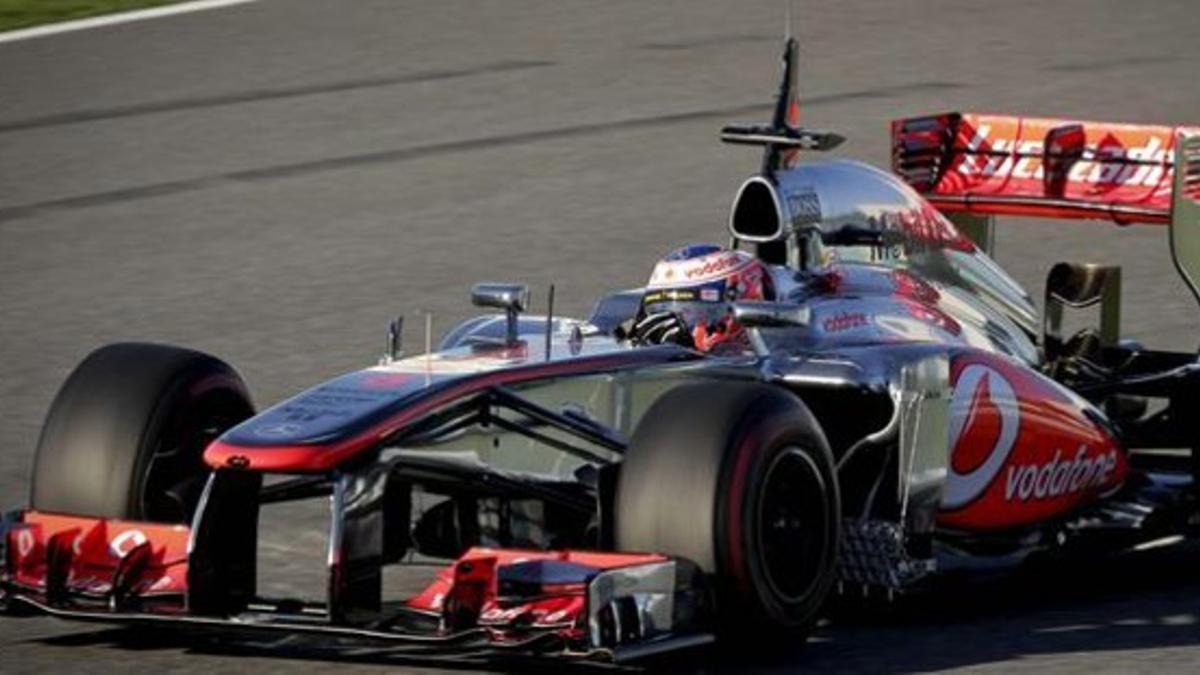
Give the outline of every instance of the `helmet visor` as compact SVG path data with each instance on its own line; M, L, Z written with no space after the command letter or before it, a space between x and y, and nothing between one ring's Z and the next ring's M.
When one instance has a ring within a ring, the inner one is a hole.
M727 318L731 311L729 303L723 301L721 289L706 286L694 288L662 289L649 291L643 299L644 312L648 315L663 312L672 312L679 316L690 331L700 324L709 327L716 326Z

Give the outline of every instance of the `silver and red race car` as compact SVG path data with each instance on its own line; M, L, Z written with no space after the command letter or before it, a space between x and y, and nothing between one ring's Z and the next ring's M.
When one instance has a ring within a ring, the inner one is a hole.
M729 220L730 250L673 260L649 286L660 301L665 277L706 279L751 257L770 277L773 298L691 297L720 307L747 337L741 349L702 350L681 330L645 334L649 289L605 295L587 320L528 315L529 290L514 284L480 284L473 289L474 304L501 310L456 326L435 349L404 357L395 323L381 363L331 380L256 414L237 372L212 356L157 344L116 344L97 349L74 370L52 405L37 450L29 506L3 518L0 594L8 611L39 611L67 618L385 644L414 654L525 655L628 661L734 636L771 640L808 629L837 590L889 596L917 589L947 570L1016 565L1036 554L1086 555L1181 539L1197 532L1200 420L1183 410L1200 397L1200 364L1195 353L1168 353L1119 338L1119 268L1060 262L1049 273L1042 317L1025 291L988 257L995 214L1167 224L1173 262L1194 293L1200 280L1200 130L952 113L893 122L893 174L853 161L800 161L800 154L834 147L840 137L799 127L795 43L789 40L772 124L725 127L723 141L765 146L763 169L738 189ZM309 598L264 598L255 585L260 506L309 499L329 500L328 584ZM383 569L433 558L447 566L415 597L384 597ZM1066 311L1099 306L1098 324L1067 335Z

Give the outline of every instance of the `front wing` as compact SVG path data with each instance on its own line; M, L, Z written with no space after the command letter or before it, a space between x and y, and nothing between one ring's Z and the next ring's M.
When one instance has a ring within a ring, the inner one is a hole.
M709 643L713 638L707 629L710 613L701 573L690 561L653 554L630 554L577 551L525 551L473 548L443 569L421 594L384 608L369 621L332 620L327 607L291 600L251 599L236 611L216 614L195 597L191 581L197 570L189 566L194 537L187 526L85 518L27 511L8 514L3 525L0 591L7 604L74 620L173 626L245 635L268 633L344 642L377 644L411 655L532 656L622 662Z

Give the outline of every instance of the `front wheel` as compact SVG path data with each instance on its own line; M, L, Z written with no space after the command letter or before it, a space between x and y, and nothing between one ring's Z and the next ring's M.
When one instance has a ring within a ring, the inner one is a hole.
M664 394L651 406L636 429L621 468L616 500L615 529L617 550L651 551L684 557L700 565L711 578L715 592L720 632L762 636L776 632L803 633L811 627L833 584L840 533L840 502L832 455L820 426L800 399L786 390L761 383L711 383L684 384Z
M157 344L119 343L96 349L72 372L52 403L40 437L32 476L31 507L36 510L86 516L171 523L189 523L209 472L201 457L208 444L227 429L254 413L242 378L226 363L200 352Z

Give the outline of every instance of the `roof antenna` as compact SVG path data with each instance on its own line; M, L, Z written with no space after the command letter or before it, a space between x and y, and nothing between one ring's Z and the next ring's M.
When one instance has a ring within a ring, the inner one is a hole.
M555 288L554 284L550 284L548 292L548 300L545 330L545 360L550 362L552 353L552 339L554 324L554 308Z
M794 0L785 0L785 41L790 41L793 37L793 10Z
M721 132L721 141L734 144L764 146L763 173L771 174L782 169L791 169L798 159L798 150L810 150L823 151L835 148L846 139L833 132L802 128L799 123L800 104L799 99L798 69L799 49L797 40L792 36L793 0L785 0L786 39L782 58L783 72L770 125L738 124L724 126Z

